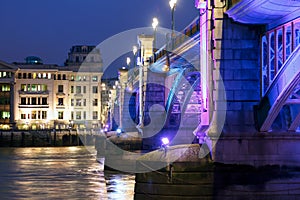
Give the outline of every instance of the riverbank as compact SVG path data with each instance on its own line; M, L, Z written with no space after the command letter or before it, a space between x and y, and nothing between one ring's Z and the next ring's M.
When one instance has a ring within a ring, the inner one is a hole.
M95 138L94 134L84 132L84 133L79 132L79 133L75 130L31 130L29 131L0 131L0 147L47 147L58 146L56 147L65 146L80 146L84 144L87 145L95 145Z

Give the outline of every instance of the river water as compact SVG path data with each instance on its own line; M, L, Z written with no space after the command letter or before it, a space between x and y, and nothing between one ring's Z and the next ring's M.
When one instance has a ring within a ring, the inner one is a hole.
M134 193L134 180L135 176L132 174L124 174L117 172L108 172L103 170L103 164L96 161L95 156L96 152L89 149L89 151L84 147L50 147L48 148L0 148L0 199L109 199L128 200L133 199Z

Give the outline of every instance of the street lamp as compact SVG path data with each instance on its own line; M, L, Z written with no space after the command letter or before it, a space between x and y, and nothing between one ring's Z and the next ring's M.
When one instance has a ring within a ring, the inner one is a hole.
M130 68L130 64L131 60L129 56L128 58L127 56L126 61L128 68Z
M175 8L176 6L177 0L170 0L169 3L172 13L172 38L174 33L175 28L174 15Z
M156 34L158 23L159 23L157 18L155 18L157 17L153 18L152 26L154 31L154 41L153 39L154 43L153 41L154 45L154 49L156 49Z
M134 45L132 50L134 55L134 67L136 67L136 55L138 50L137 46Z

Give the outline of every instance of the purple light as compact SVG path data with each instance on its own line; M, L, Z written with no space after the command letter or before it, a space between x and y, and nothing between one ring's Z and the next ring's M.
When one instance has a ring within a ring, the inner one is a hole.
M165 146L169 144L169 139L165 137L161 139L163 145Z

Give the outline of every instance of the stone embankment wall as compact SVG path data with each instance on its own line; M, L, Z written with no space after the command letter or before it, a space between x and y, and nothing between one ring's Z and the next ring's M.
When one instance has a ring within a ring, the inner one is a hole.
M58 131L60 130L54 132L49 130L40 130L36 131L0 131L0 147L35 147L58 146L76 146L85 144L90 145L94 145L94 136L89 134L83 135L77 134L77 132L75 131L64 130Z

